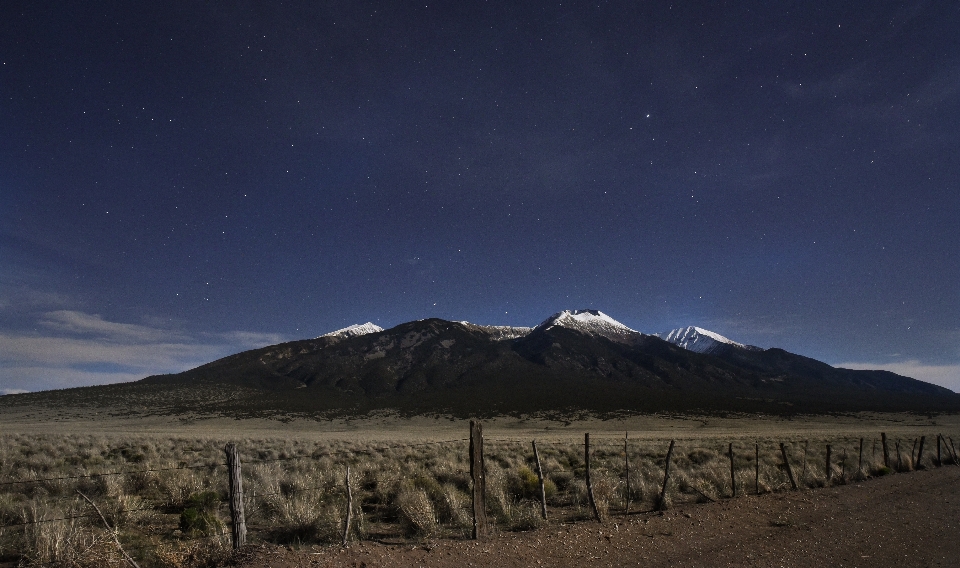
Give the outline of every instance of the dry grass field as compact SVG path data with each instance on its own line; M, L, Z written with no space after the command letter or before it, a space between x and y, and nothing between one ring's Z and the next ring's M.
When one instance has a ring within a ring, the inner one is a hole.
M23 409L0 418L0 565L119 566L125 562L117 543L142 566L209 566L222 564L230 555L224 444L237 443L241 458L249 542L274 546L301 547L339 545L346 515L346 466L355 498L350 539L394 544L463 540L472 529L467 421L438 417L403 418L387 414L355 420L234 420L225 418L157 417L142 419L47 409ZM782 492L790 488L778 444L785 443L799 485L809 488L842 485L870 476L885 476L879 432L888 433L891 468L905 471L934 465L937 433L960 441L960 418L952 415L856 415L785 417L754 416L635 416L603 419L586 416L559 419L502 417L484 420L488 514L497 532L545 530L563 523L587 523L592 517L585 482L583 433L591 433L591 478L601 516L620 515L628 503L633 511L651 510L657 505L669 441L676 440L666 498L669 509L732 497L728 444L733 444L735 477L739 494ZM537 440L545 478L549 521L540 517L539 488L531 442ZM927 437L921 464L916 462L919 437ZM832 471L826 472L826 444L832 445ZM861 437L864 441L862 472L859 467ZM99 506L102 518L86 499ZM756 453L760 449L758 484Z

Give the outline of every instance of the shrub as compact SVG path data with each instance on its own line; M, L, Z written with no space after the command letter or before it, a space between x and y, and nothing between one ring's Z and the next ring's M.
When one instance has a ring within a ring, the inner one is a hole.
M520 466L515 473L510 479L510 492L518 499L529 499L539 501L540 497L539 477L528 466ZM556 493L557 487L555 483L549 479L544 479L544 492L547 498L551 498Z
M433 505L425 490L416 487L411 483L403 482L401 485L395 501L402 527L408 536L431 536L436 533L438 523Z
M186 534L208 534L212 531L219 531L223 524L216 515L221 501L217 493L210 491L191 495L186 501L180 516L179 528Z

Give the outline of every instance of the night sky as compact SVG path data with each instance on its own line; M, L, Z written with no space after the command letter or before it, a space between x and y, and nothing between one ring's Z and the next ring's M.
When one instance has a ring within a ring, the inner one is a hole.
M430 317L503 325L535 325L561 309L595 308L644 333L696 325L763 348L775 346L841 366L888 369L960 390L960 6L954 1L910 2L351 2L4 2L0 7L0 393L122 381L186 369L251 347L310 337L366 320L384 327Z

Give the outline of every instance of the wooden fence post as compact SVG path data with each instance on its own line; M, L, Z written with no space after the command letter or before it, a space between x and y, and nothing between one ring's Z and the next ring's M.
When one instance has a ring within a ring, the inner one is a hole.
M592 486L591 475L590 460L589 437L589 433L585 433L584 443L585 461L585 479L589 502L597 522L602 522L598 508L596 503Z
M922 435L920 438L916 461L915 465L915 469L923 469L922 462L923 449L924 449L925 436Z
M885 468L890 468L890 464L888 446L886 434L882 432L881 435L882 446L883 456L883 464Z
M669 479L670 462L675 443L675 441L671 440L666 457L664 474L664 478L660 495L658 500L657 507L658 510L666 510L666 496L667 486Z
M246 532L241 472L241 468L238 449L234 443L228 443L225 448L227 460L229 493L229 508L231 516L232 539L233 549L237 550L246 544Z
M826 468L825 470L827 483L832 479L831 455L832 453L832 448L830 444L826 444Z
M345 479L347 503L347 511L343 531L342 546L346 547L348 543L349 533L352 522L353 504L353 500L350 479L350 466L347 464L346 469Z
M780 446L781 452L786 470L793 489L799 489L793 473L792 468L789 461L787 451L784 444L781 441Z
M937 467L942 467L941 452L941 434L937 433L937 457L936 459Z
M541 509L541 515L543 520L547 520L547 515L545 491L544 477L543 474L536 441L533 439L532 444L537 470L539 485Z
M487 521L485 505L485 478L483 454L483 448L482 425L477 421L470 420L470 467L473 484L472 494L473 508L473 539L481 539L487 535Z
M760 470L759 453L759 444L760 443L756 442L755 449L755 486L756 494L758 495L760 494L759 479Z
M799 477L799 483L805 485L806 485L806 478L807 458L808 452L809 440L804 440L804 449L803 453L801 473Z
M917 447L918 441L919 440L915 438L913 446L911 450L909 469L916 469L916 465L917 461L915 458Z
M858 470L857 477L862 477L863 475L862 461L863 453L863 447L864 439L862 436L860 439L859 447Z
M630 468L628 450L628 432L625 432L624 443L625 473L626 492L625 499L624 514L629 515L631 493L630 480Z
M841 474L840 483L846 483L846 472L847 448L843 447L843 452L841 456Z
M901 472L903 470L902 461L902 454L900 448L900 441L898 438L895 443L895 447L897 456L897 472Z
M733 451L733 447L732 442L728 445L728 450L730 465L730 473L732 492L732 497L735 498L737 497L737 491L735 475L734 456Z

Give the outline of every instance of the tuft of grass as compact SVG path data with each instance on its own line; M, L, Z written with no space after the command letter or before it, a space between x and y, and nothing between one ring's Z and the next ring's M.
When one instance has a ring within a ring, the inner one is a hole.
M219 495L211 490L189 496L180 514L179 529L184 533L192 536L209 534L213 532L220 532L223 526L223 522L219 518L217 514L222 500Z
M413 483L401 483L400 490L396 497L395 503L404 532L407 536L420 537L431 537L437 532L438 522L432 502L424 489L416 487Z

